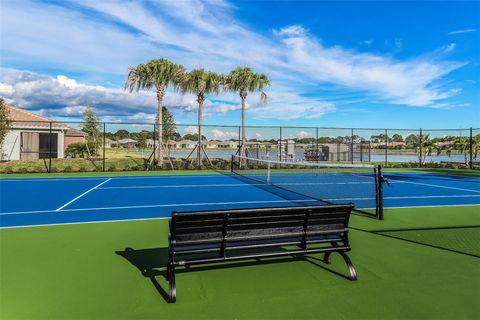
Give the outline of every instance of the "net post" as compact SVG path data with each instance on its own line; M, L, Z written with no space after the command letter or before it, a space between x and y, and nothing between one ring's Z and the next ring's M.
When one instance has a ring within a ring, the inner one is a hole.
M473 129L474 128L470 127L470 131L469 148L470 155L469 168L472 169L473 169Z
M50 121L49 126L49 160L48 173L51 173L52 154L52 121Z
M381 165L377 165L379 166L375 169L377 170L375 177L377 188L376 187L377 207L376 212L378 221L379 220L383 220L384 219L383 200L383 185L384 183L383 170Z

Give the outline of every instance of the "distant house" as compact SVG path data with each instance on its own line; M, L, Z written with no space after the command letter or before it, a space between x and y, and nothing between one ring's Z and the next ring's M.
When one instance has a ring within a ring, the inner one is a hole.
M209 149L217 148L220 149L234 149L238 147L238 142L236 141L221 141L213 140L211 141L205 142L206 148Z
M137 142L138 141L128 138L124 139L122 139L117 141L116 144L117 147L129 148L133 148L136 146Z
M194 149L196 145L198 143L190 140L182 140L178 142L177 141L176 148L189 149Z
M3 160L23 160L52 158L63 158L65 149L70 143L85 141L86 135L80 131L70 128L65 124L7 104L11 128L7 134L0 151L0 158Z

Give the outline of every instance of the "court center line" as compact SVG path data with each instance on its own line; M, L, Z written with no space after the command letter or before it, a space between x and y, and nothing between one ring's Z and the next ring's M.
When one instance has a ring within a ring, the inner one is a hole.
M401 180L402 179L389 178L387 177L388 180L398 181L404 183L419 185L427 186L432 187L448 189L471 192L480 193L480 191L479 190L475 190L462 188L452 187L440 185L424 183L416 182Z
M86 191L70 201L63 205L54 211L60 212L58 211L60 211L67 206L84 196L90 192L94 190L111 180L111 178L109 178L101 183Z

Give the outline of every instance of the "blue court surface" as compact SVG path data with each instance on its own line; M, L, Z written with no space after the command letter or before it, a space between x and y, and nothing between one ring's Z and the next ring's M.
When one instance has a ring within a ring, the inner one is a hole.
M105 177L41 178L10 178L0 179L0 227L11 227L91 222L164 218L169 217L172 211L207 210L258 207L290 206L321 203L310 198L294 193L288 195L284 192L273 192L260 183L248 183L234 175L222 174L206 174L204 175L180 175ZM401 173L391 172L386 174L391 186L384 185L384 202L386 208L434 206L473 205L480 205L480 178L422 173ZM353 201L357 207L362 207L362 201L372 201L372 199L354 198ZM343 200L337 196L335 202L349 202L348 196ZM331 186L338 189L337 195L342 195L342 186ZM362 184L355 187L362 188Z

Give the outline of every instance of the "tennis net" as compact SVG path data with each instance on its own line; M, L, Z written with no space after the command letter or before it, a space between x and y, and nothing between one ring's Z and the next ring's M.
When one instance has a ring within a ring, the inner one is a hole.
M255 182L274 187L268 189L275 191L275 188L284 190L328 204L354 203L356 211L381 219L383 218L383 180L381 166L361 164L337 164L276 161L232 155L231 172L250 180L246 182Z

